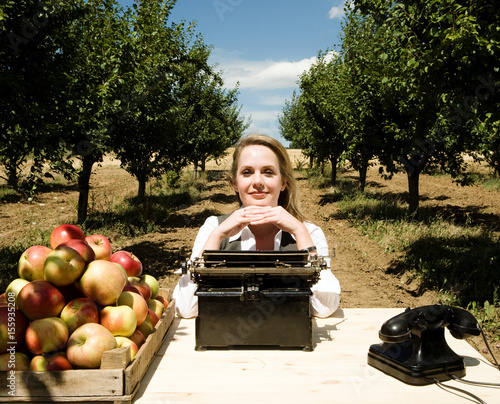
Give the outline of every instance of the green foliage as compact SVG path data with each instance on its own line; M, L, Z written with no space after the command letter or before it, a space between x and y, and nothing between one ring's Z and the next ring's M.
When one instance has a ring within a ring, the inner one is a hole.
M139 181L138 198L143 200L147 181L160 177L167 170L179 170L190 162L203 164L209 157L220 158L248 126L239 115L241 110L237 107L238 89L225 90L221 74L207 63L212 48L204 44L202 35L195 35L194 26L168 21L176 0L144 0L124 9L114 0L52 0L47 3L31 0L4 3L0 7L0 29L4 32L0 54L0 163L6 172L2 178L13 188L31 196L36 195L47 173L40 168L47 162L70 175L77 173L79 191L78 224L86 221L90 192L90 178L94 164L100 162L104 154L112 152L120 159L122 164ZM31 156L33 169L26 179L20 176L27 162Z

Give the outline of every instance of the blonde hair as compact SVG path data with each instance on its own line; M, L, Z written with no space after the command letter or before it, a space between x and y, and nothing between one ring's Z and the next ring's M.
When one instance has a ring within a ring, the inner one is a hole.
M292 165L287 151L283 145L277 140L269 136L260 134L249 134L240 138L235 147L230 174L231 182L236 179L241 152L245 147L253 145L260 145L269 148L277 157L279 165L280 173L286 184L285 189L281 192L277 203L299 220L303 221L306 219L299 206L298 189ZM238 201L241 202L237 192Z

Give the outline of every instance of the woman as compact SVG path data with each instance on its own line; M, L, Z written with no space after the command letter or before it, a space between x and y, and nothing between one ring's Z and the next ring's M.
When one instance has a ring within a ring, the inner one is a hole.
M227 216L210 216L200 229L194 244L191 259L198 257L206 250L243 250L247 251L272 250L307 250L313 253L317 251L320 256L328 257L329 253L327 242L323 232L319 227L306 220L299 208L296 181L287 151L278 140L264 135L246 135L240 139L235 148L230 175L232 184L241 206L238 210ZM312 288L313 294L310 300L311 314L318 317L327 317L337 309L339 304L340 285L330 269L330 261L327 257L328 268L321 271L319 280ZM173 296L176 300L176 308L178 315L188 318L197 316L197 298L195 294L197 286L190 278L190 274L184 274L175 288Z

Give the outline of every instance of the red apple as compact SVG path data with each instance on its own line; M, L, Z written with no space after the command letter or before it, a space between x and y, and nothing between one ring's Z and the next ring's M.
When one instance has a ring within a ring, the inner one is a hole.
M145 300L140 294L127 291L122 292L117 300L117 305L126 305L132 308L136 315L137 323L136 325L139 325L145 320L148 313L148 304Z
M30 321L47 317L58 317L65 305L65 299L61 292L53 285L49 282L44 280L36 280L31 282L30 282L22 288L17 297L17 303L19 308Z
M92 323L88 323L81 326L75 330L68 340L66 354L73 368L81 368L94 369L100 367L102 356L104 352L113 349L117 348L117 343L115 338L110 331L100 324Z
M48 317L46 318L38 319L31 322L26 331L25 338L26 346L30 352L36 355L40 355L44 353L49 353L62 350L65 348L69 336L68 329L64 321L58 317Z
M92 299L85 297L80 297L69 302L63 309L60 314L60 318L68 325L69 334L72 334L76 328L86 323L99 323L99 311L97 305Z
M64 297L66 302L68 302L75 299L80 297L84 297L83 293L82 292L79 287L79 283L80 282L76 281L66 286L60 286L58 287L59 291L63 294Z
M130 339L126 337L120 336L116 336L115 338L117 342L117 347L121 347L130 346L131 358L133 360L137 353L139 349L135 342L134 342Z
M37 355L33 357L30 363L29 370L34 371L55 371L68 370L73 369L64 351L63 351L48 355Z
M110 261L115 262L123 266L127 273L129 277L139 277L142 273L143 267L141 261L132 253L124 250L120 250L112 254Z
M161 317L165 309L163 303L156 299L150 299L150 300L148 303L148 308L152 310L156 314L158 318L162 318Z
M22 288L26 285L30 283L30 281L20 278L16 278L7 286L6 291L7 296L9 296L9 301L12 302L11 298L12 299L14 299L14 303L18 308L17 301L17 297Z
M122 291L127 281L122 271L114 264L109 261L103 260L95 260L90 262L79 281L79 288L85 296L91 298L98 304L103 306L115 303Z
M165 310L167 308L169 303L167 299L160 295L159 294L156 298L156 300L160 301L164 306Z
M152 321L153 329L155 327L159 320L159 318L154 311L148 308L148 314L145 321L149 318L151 318L151 323Z
M140 276L140 279L145 282L150 286L152 292L151 297L151 298L155 298L158 296L159 288L159 283L157 279L153 276L148 274L144 274Z
M96 259L96 256L94 251L92 248L86 241L78 239L71 239L67 241L62 243L58 247L64 245L74 249L81 255L84 260L86 264Z
M128 284L137 288L147 302L151 299L152 294L151 287L143 280L138 277L128 277Z
M0 307L6 307L10 304L7 301L7 296L5 292L0 295ZM13 297L13 303L15 307L15 297Z
M95 259L110 260L112 253L112 248L109 241L105 236L99 234L95 234L86 237L85 239L90 246L95 252Z
M29 321L21 311L11 306L7 306L5 307L0 307L0 354L8 353L8 347L13 347L18 350L24 343L25 339L25 334L29 324Z
M132 335L128 337L131 340L136 344L139 349L144 344L146 339L145 338L143 334L137 329L136 329Z
M67 286L74 282L81 276L85 269L86 265L84 259L77 250L76 250L63 244L55 248L47 257L44 266L44 280L48 281L56 286Z
M50 236L50 244L53 249L57 247L60 244L71 239L76 239L85 240L85 235L82 230L78 227L74 225L68 224L64 224L54 228Z
M30 281L38 279L43 279L43 269L46 258L52 250L52 249L46 246L40 245L33 245L24 251L20 258L18 262L18 271L19 277Z
M128 337L133 333L137 325L137 318L132 308L126 305L119 306L106 306L99 312L100 320L100 324L106 328L115 336L123 336Z
M138 295L142 296L142 293L136 287L129 284L126 284L123 289L123 292L126 292L124 291L140 294Z
M0 371L9 371L7 372L16 371L25 371L29 370L30 358L25 354L17 351L13 353L6 353L0 355Z

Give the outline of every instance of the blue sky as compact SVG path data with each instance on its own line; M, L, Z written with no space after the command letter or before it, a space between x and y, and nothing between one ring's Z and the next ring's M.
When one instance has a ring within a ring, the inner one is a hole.
M229 88L233 88L239 80L240 86L239 104L246 119L251 117L252 123L247 132L268 134L279 139L286 145L286 141L279 136L278 115L282 113L285 100L291 100L299 75L314 63L319 51L332 50L335 45L340 43L341 22L344 16L343 9L345 0L178 0L171 14L171 22L196 21L196 31L203 35L205 43L213 46L209 64L218 66L218 70L223 72L224 84ZM130 6L135 0L118 0L122 5Z

